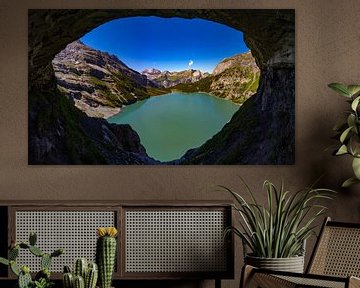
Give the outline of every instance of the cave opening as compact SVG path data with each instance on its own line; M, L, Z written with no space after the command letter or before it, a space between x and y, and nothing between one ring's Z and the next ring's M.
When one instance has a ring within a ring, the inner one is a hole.
M105 120L89 117L84 113L74 111L69 105L59 98L52 61L55 56L69 44L99 25L114 19L137 16L156 16L168 18L172 17L205 19L220 23L244 32L245 41L250 48L260 70L259 88L256 95L243 105L247 109L240 109L219 133L200 147L189 151L177 164L294 164L294 129L295 117L294 113L295 79L295 10L260 10L256 9L246 10L224 10L218 9L196 10L128 10L29 10L29 164L160 164L141 153L141 147L133 147L134 143L125 139L124 135L132 134L129 129L122 130L108 124Z
M255 60L244 41L242 32L222 24L197 18L189 19L175 17L165 18L149 16L116 19L102 24L68 45L56 55L52 62L59 90L79 108L89 116L107 119L108 123L121 124L129 124L139 137L141 142L134 146L142 145L150 157L163 162L181 158L190 149L199 147L221 130L243 103L255 93L258 86L260 73Z

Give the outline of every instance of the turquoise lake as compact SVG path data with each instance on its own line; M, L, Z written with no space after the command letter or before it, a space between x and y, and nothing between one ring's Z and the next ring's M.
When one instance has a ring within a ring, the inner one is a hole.
M230 120L232 116L240 107L230 101L217 98L205 93L171 93L163 95L152 97L128 106L124 107L120 113L107 119L109 123L126 124L130 124L133 129L139 134L142 144L146 149L149 156L161 161L168 161L177 159L184 155L187 150L198 147L203 144L214 135L221 130L224 125Z

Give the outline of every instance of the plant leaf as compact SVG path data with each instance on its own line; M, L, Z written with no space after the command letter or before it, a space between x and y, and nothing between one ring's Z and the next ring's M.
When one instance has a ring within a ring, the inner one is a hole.
M9 260L5 258L1 257L0 258L0 263L5 265L9 265Z
M355 128L356 124L356 116L352 113L350 113L347 119L347 123L349 127L354 126Z
M343 155L348 153L348 149L347 149L346 145L342 145L338 150L336 153L336 155Z
M347 90L351 96L353 96L360 92L360 85L348 85L347 88Z
M348 150L350 150L351 154L355 157L359 157L360 155L360 137L359 139L358 135L355 134L351 136L347 148L348 146Z
M350 126L352 127L348 127L345 131L344 130L340 137L341 144L342 142L343 144L346 139L350 131L352 130L353 126Z
M327 86L332 89L341 95L350 98L351 96L351 95L346 85L339 83L332 83Z
M325 207L317 204L318 200L332 199L330 193L333 190L323 189L305 188L293 193L284 190L283 182L279 190L269 181L265 181L263 186L266 191L267 197L267 202L265 206L260 205L256 201L255 197L251 197L252 202L247 202L240 194L236 193L225 187L221 187L234 196L237 203L232 206L240 215L239 228L234 227L225 229L225 233L232 231L235 235L240 237L246 245L251 249L255 256L262 257L290 257L300 254L304 242L313 232L314 227L313 223L318 217L324 213ZM255 196L246 184L245 193ZM310 217L310 211L313 212Z
M360 98L360 96L356 97L352 102L351 107L353 111L357 111L356 110L359 104Z
M353 178L350 178L343 182L342 186L343 188L347 188L353 185L358 184L360 183L360 180L355 177L351 177Z
M360 158L356 158L356 156L353 160L352 165L353 170L356 177L356 178L360 180Z

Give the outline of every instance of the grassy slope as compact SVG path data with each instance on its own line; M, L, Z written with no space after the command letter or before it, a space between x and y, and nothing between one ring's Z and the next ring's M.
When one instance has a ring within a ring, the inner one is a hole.
M202 79L196 82L192 83L182 83L177 85L173 87L171 87L171 90L180 91L189 93L194 92L210 92L210 86L214 77L215 76L209 76L207 77Z
M237 78L235 79L247 78L252 79L252 81L244 83L237 81L233 81L233 85L238 91L240 97L232 99L231 100L236 103L242 103L247 99L243 95L244 93L249 92L252 94L255 94L259 83L259 74L254 74L250 68L246 67L232 67L215 76L212 75L193 83L185 83L179 84L171 88L172 90L185 92L189 93L194 92L206 92L218 97L223 98L227 97L227 90L225 86L224 89L215 90L211 88L211 84L214 82L220 81L221 78Z
M153 96L164 94L171 92L169 89L164 88L160 88L146 87L138 83L130 77L122 73L118 72L113 72L111 76L112 81L115 83L115 89L119 91L120 95L112 92L107 82L92 76L89 79L90 83L94 85L103 96L105 101L101 105L106 105L112 107L119 107L123 104L128 104L134 102L138 99L138 100L142 100L147 98Z

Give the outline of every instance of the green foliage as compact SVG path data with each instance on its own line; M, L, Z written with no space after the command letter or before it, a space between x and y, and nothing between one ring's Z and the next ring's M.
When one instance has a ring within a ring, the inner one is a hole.
M171 90L167 88L158 88L150 87L146 87L146 89L148 96L156 96L169 93L171 92Z
M105 82L99 79L98 78L93 76L89 76L89 80L88 81L98 89L103 90L108 90L108 87Z
M19 268L14 260L11 260L9 263L11 271L17 276L19 276L21 271L20 268L20 266Z
M32 280L31 276L28 271L21 271L18 277L18 284L19 288L28 288L32 286Z
M8 259L1 257L0 258L0 263L4 265L7 265L7 267L10 263Z
M45 288L52 287L52 283L50 280L50 275L49 268L53 257L57 257L63 254L63 249L59 249L50 254L45 253L35 246L37 237L35 233L30 233L29 240L29 244L22 242L18 243L14 243L8 252L9 261L4 258L0 257L0 263L9 266L14 274L18 277L18 284L19 288ZM37 273L33 282L30 274L30 270L28 266L23 266L19 267L16 262L20 249L28 250L29 252L38 257L41 257L41 268L42 270Z
M346 97L347 101L350 105L350 109L347 113L347 121L338 126L334 127L334 131L336 131L339 142L339 146L334 153L336 156L348 154L353 157L352 166L355 177L352 177L343 182L342 187L348 187L352 185L360 183L360 109L359 105L360 97L360 85L346 85L338 83L332 83L327 86L332 89L342 96Z
M43 251L36 246L34 246L30 245L29 248L28 248L31 253L36 256L41 257L42 257L44 253L43 252Z
M146 90L146 87L143 86L138 83L133 79L125 74L120 72L112 72L112 77L116 84L116 87L127 100L135 99L134 95L135 96L139 99L144 99L148 97Z
M21 246L16 245L16 246L10 249L9 248L8 254L9 260L13 260L15 261L19 254L19 247Z
M326 207L318 204L318 200L331 199L334 191L327 189L323 189L305 188L295 193L291 193L285 190L283 183L279 189L275 187L276 186L266 179L263 186L267 194L267 205L264 206L257 202L253 192L241 178L245 191L250 197L252 201L246 201L244 197L230 189L221 185L220 188L230 193L237 202L233 207L240 216L240 227L229 227L225 232L227 233L232 232L243 240L243 243L250 248L254 256L270 258L284 258L296 256L301 254L304 241L309 238L314 231L315 226L314 223L324 212Z
M54 286L55 285L54 282L50 282L43 278L39 279L41 280L35 281L33 283L33 288L50 288Z
M46 253L45 252L41 258L41 265L40 263L41 269L49 269L51 264L52 258L52 256L50 254Z
M213 78L214 80L213 76L209 76L207 77L199 80L199 81L191 83L181 83L171 88L171 89L176 91L177 90L188 93L199 92L210 92L210 86L212 82Z

